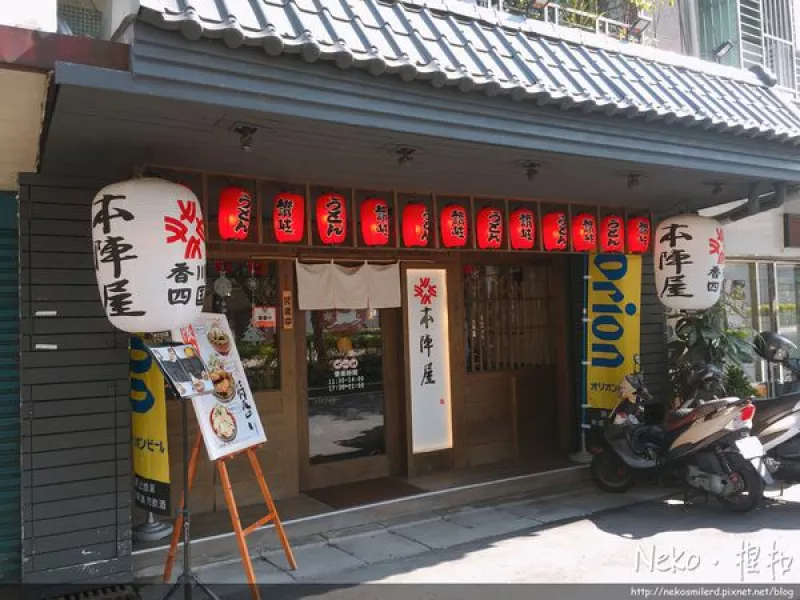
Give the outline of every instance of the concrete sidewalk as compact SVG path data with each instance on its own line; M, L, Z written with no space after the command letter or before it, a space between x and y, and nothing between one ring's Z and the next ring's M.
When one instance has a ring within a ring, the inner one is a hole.
M446 550L456 546L578 519L600 512L665 497L671 492L662 488L642 488L620 495L603 493L590 486L569 492L545 497L520 497L465 506L456 509L434 510L369 525L291 540L298 567L297 571L290 571L284 555L277 542L253 559L257 582L264 585L298 582L309 582L325 576L391 561ZM196 575L204 584L244 584L247 580L240 560L207 566L195 566Z

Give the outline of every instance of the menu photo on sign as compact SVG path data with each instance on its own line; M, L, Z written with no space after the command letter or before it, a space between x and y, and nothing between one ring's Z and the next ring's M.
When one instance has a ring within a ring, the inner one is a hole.
M266 442L266 437L239 354L236 347L233 334L225 314L203 313L190 325L173 333L173 339L190 345L197 350L208 366L208 374L212 384L212 391L192 397L193 404L210 460L214 461L229 455Z
M207 368L198 352L193 346L186 344L172 344L168 345L149 346L149 350L155 358L165 375L178 393L183 398L190 398L198 394L212 393L214 387Z
M412 448L413 453L428 452L452 448L451 398L446 273L445 269L408 269L406 273L407 281L406 299L408 327L409 379L411 402Z

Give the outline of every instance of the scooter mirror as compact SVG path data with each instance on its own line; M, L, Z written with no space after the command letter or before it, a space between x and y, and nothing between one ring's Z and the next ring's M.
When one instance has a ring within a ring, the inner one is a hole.
M761 357L770 362L783 363L789 358L790 353L797 350L797 346L788 339L773 332L761 332L754 337L754 346L756 351Z

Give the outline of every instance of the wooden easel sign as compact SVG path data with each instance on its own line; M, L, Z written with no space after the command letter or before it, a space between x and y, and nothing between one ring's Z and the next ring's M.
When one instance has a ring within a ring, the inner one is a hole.
M272 521L290 566L295 571L296 563L258 459L256 452L267 440L247 378L226 315L203 312L193 324L173 333L173 341L193 346L205 363L213 388L210 392L193 395L191 399L200 429L193 448L189 465L189 493L193 484L202 443L204 442L209 459L216 464L247 578L255 599L260 598L245 537ZM242 526L228 472L227 463L240 455L246 455L263 496L268 511L267 515L246 528ZM183 513L179 512L175 525L164 572L164 582L169 582L183 523ZM181 508L186 499L182 495Z

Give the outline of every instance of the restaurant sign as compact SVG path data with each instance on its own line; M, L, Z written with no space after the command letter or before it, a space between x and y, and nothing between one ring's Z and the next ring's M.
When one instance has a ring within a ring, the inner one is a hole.
M173 333L173 340L190 345L196 349L208 367L208 374L213 384L213 392L193 396L192 401L209 457L213 461L266 442L266 437L246 375L234 341L234 337L225 314L202 313L192 324Z
M408 269L406 273L406 304L408 327L408 348L409 384L411 403L412 453L420 453L452 448L451 402L446 269Z

